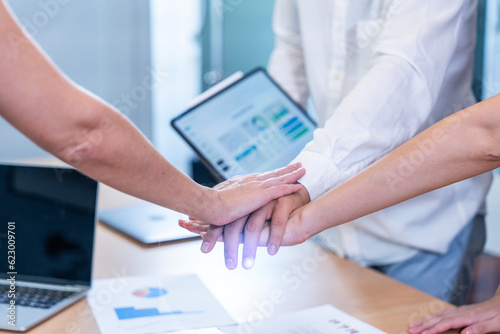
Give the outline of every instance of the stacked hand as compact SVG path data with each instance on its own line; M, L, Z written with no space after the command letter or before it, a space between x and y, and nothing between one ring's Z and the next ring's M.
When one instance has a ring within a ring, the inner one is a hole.
M219 184L213 188L214 200L199 204L203 205L215 202L217 210L212 207L206 207L203 211L211 214L204 223L221 226L225 225L237 220L241 217L246 216L277 198L299 191L303 187L295 182L305 174L305 169L301 167L301 163L296 163L270 172L241 176L237 176Z
M462 329L461 334L478 334L500 332L500 295L498 291L496 296L485 302L472 305L462 306L455 309L451 309L443 311L411 324L409 328L409 333L414 334L434 334L441 333L450 329Z
M257 246L267 246L268 254L275 255L281 245L294 245L305 241L307 236L301 231L299 221L300 211L292 212L306 204L310 201L308 191L298 183L300 190L289 195L281 197L268 203L249 214L237 219L229 224L223 226L211 225L195 219L179 221L179 225L195 233L201 234L204 238L201 249L205 253L210 252L218 241L224 241L225 255L225 261L228 269L236 269L238 262L238 252L239 244L243 242L243 267L249 269L253 267L255 260ZM213 188L220 191L231 188L230 184L222 184Z

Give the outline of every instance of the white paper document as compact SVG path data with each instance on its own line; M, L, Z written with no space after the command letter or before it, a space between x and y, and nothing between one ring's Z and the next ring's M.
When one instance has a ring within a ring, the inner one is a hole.
M207 328L203 331L195 331L191 333L218 333L215 328L211 328L235 323L234 321L196 275L185 275L181 276L173 276L121 277L109 279L94 280L92 288L88 296L88 301L102 334L142 334Z
M217 328L211 327L213 328L196 329L192 330L178 331L172 332L172 334L226 334Z
M223 328L224 332L231 334L241 333L264 334L386 334L386 333L364 322L349 315L330 305L325 305L318 307L304 310L270 318L262 324L254 323L247 323Z

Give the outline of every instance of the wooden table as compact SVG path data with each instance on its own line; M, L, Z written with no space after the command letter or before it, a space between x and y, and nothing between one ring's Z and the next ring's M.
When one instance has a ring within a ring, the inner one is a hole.
M276 256L271 257L262 249L258 251L255 268L248 272L240 267L232 272L224 267L223 246L219 244L211 254L200 253L200 239L151 246L144 246L99 223L97 228L93 272L94 279L121 276L150 275L170 275L196 273L231 315L239 322L253 320L266 315L277 315L325 304L330 304L388 333L405 333L409 322L452 306L376 272L359 266L325 251L310 241L295 247L282 248ZM35 328L28 333L60 334L99 333L98 326L85 298ZM137 200L101 185L99 208L135 203Z

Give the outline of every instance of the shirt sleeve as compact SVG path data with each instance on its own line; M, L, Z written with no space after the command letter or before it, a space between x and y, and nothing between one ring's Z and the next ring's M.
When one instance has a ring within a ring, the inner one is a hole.
M300 181L309 192L311 199L316 198L360 171L435 122L439 120L433 112L437 98L446 75L454 72L449 69L452 59L461 53L469 55L474 47L474 37L466 47L459 41L473 32L463 29L464 16L474 10L474 1L461 0L451 1L419 0L408 0L402 3L391 18L387 20L380 34L371 46L371 66L366 74L331 114L324 127L315 131L313 141L308 144L295 160L302 162L306 169L306 174ZM470 78L460 74L468 73L461 68L455 68L456 79L470 82ZM440 119L451 110L441 110Z
M302 46L299 21L297 13L297 7L294 0L276 0L273 21L273 28L275 36L275 47L271 55L268 67L269 73L286 92L300 105L305 109L309 95L309 91L305 69L305 63Z

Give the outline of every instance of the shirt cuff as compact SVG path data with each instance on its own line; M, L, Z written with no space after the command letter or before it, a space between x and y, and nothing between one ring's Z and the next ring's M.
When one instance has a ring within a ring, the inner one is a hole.
M335 186L338 181L338 177L339 173L337 168L326 156L310 151L302 151L294 160L294 162L301 162L307 173L298 181L305 187L309 194L311 201L317 198Z

